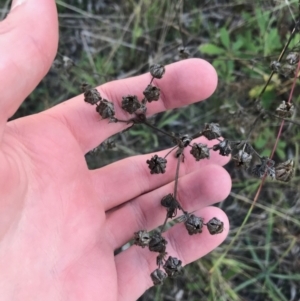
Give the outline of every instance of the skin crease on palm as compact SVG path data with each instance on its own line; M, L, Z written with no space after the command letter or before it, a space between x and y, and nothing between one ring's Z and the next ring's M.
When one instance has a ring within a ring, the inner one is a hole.
M1 301L66 300L123 300L137 300L152 284L149 274L156 268L155 262L156 254L148 250L133 246L115 257L114 251L132 238L134 232L143 229L151 230L163 223L166 212L159 204L162 197L173 191L176 160L172 156L168 158L167 172L163 175L150 175L146 161L151 155L131 157L97 170L89 171L84 158L85 153L113 134L125 128L123 124L108 124L107 120L101 120L92 106L84 103L82 94L39 114L6 122L48 71L56 53L58 41L58 19L54 0L14 0L12 12L0 24L0 80L1 84L0 115L0 289ZM214 152L209 160L197 162L189 155L181 166L178 195L179 201L186 210L194 210L207 221L213 217L217 217L224 222L224 231L220 234L211 236L205 227L202 234L190 236L180 223L163 235L168 239L167 253L180 259L185 265L209 253L225 239L229 229L228 219L221 209L209 206L226 198L231 188L231 179L222 167L228 160ZM167 66L165 76L154 83L162 90L161 100L148 106L149 115L158 112L186 105L210 97L217 85L216 71L206 62L199 59L190 59ZM128 117L119 107L122 95L135 94L141 99L142 92L151 79L149 73L137 77L108 83L99 87L100 94L115 103L116 115L121 119ZM199 131L205 122L199 120ZM166 154L168 150L163 150L160 155Z

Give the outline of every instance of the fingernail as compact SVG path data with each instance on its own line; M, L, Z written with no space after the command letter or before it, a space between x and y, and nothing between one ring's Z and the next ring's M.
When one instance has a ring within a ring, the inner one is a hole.
M15 9L16 7L26 2L26 0L13 0L11 7L11 10Z

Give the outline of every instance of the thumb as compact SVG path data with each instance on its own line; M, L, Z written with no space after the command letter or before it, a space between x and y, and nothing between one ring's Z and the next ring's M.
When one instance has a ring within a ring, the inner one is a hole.
M58 24L55 0L14 0L12 4L12 8L7 18L0 23L0 90L0 135L2 136L4 126L8 118L12 116L22 102L37 85L43 77L48 72L56 52L58 41Z

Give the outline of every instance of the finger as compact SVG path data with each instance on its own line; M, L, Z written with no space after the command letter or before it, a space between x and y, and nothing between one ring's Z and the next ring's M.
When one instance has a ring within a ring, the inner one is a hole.
M174 187L174 182L166 185L154 191L152 191L137 198L112 211L107 213L107 222L108 238L115 249L122 246L133 237L133 233L141 230L145 230L149 231L163 224L166 217L166 209L160 203L161 199L168 194L173 193ZM202 169L183 177L179 180L178 189L176 198L179 202L185 211L191 212L208 206L225 199L229 194L231 187L231 180L229 175L222 167L215 165L208 165ZM178 216L182 213L178 211Z
M202 257L213 250L225 240L229 230L229 224L228 219L224 212L215 207L207 207L197 212L196 214L203 217L207 222L214 217L216 217L224 223L224 229L222 233L211 236L205 226L202 233L190 236L182 224L177 224L169 230L163 235L168 242L167 247L168 256L176 257L185 265ZM150 252L147 248L143 249L137 246L133 246L116 256L115 260L118 274L119 294L118 300L126 301L133 300L137 300L139 296L143 294L149 287L154 286L149 275L157 268L156 263L156 258L158 253Z
M8 118L12 116L22 102L36 86L47 72L50 67L56 52L58 41L58 26L55 0L27 0L25 1L14 1L13 4L22 3L13 8L5 20L0 23L0 80L1 84L0 125L3 127Z
M147 162L155 153L127 158L102 168L91 171L94 188L100 199L106 211L138 196L148 192L173 181L175 176L177 161L173 151L167 158L167 163L166 172L163 174L151 174ZM180 177L196 170L201 169L205 166L213 164L223 165L230 161L228 157L221 156L216 152L211 150L210 159L204 159L197 162L193 156L189 154L190 148L188 147L185 151L185 159L180 168ZM210 147L219 142L215 140L209 141L206 138L202 137L194 141L205 143ZM163 157L169 152L170 149L156 153L158 156ZM114 189L114 187L118 187L118 189Z
M216 72L212 66L206 61L198 59L189 59L166 66L166 73L162 79L154 81L154 84L160 88L161 92L161 96L159 101L148 104L147 116L166 110L190 104L207 98L212 94L216 87L217 83L217 77ZM95 108L84 102L82 94L51 109L47 114L51 114L67 126L79 143L84 153L98 145L102 141L129 126L121 123L108 124L107 118L102 121L98 113L96 113ZM125 121L133 117L121 109L122 96L132 95L136 95L140 101L143 97L143 91L150 82L152 76L148 73L143 75L126 79L111 82L103 85L98 88L102 97L114 102L116 117Z

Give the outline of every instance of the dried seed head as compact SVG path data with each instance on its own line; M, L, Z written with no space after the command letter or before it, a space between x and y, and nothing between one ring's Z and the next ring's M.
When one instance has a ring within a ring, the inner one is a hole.
M211 235L218 234L223 232L224 225L223 222L218 219L214 217L206 224L209 232L210 232Z
M229 141L226 139L224 139L224 140L220 142L220 143L213 146L213 150L215 151L219 150L219 154L223 156L228 156L231 152L232 151Z
M122 109L131 114L132 114L138 110L141 107L141 103L140 103L135 95L129 95L125 97L122 97L122 101L121 105Z
M157 269L153 271L150 275L154 285L159 285L163 284L164 279L168 278L167 277L167 274L163 271L159 269Z
M294 170L294 163L291 159L279 164L275 167L275 176L276 180L286 182L290 181L293 176Z
M114 104L105 99L102 99L99 104L97 104L96 110L100 115L103 119L109 118L114 116L115 114L114 108Z
M154 78L161 79L163 76L165 72L165 69L163 65L155 64L154 64L150 66L150 73Z
M149 242L149 250L153 252L164 253L165 253L166 249L166 246L167 242L164 237L161 236L161 233L156 231L157 232L154 232Z
M299 53L296 52L292 52L290 53L286 56L286 60L290 65L294 65L298 63L299 61Z
M231 158L234 160L235 160L238 167L243 167L248 168L250 163L252 159L252 155L243 150L239 150L239 151L236 155Z
M169 256L169 257L165 263L163 267L166 272L167 273L169 277L174 277L178 275L182 270L182 261L177 259L177 258Z
M212 140L220 137L221 135L219 124L215 123L205 123L205 126L202 132L202 135L205 136L208 140Z
M275 162L272 160L266 157L262 157L261 160L261 164L257 164L252 170L252 174L257 177L260 178L262 178L265 174L269 176L273 179L275 179L275 167L274 169Z
M189 235L197 234L202 232L203 224L203 219L194 215L195 214L189 214L189 215L185 222L184 221L185 226L188 231Z
M143 248L149 244L150 240L150 236L148 232L144 230L140 230L140 231L134 233L134 244L142 247Z
M162 206L167 208L167 217L170 218L174 218L177 214L177 209L179 209L179 205L177 201L173 196L173 194L168 194L162 198L161 203Z
M191 57L189 56L191 56L189 51L186 47L182 46L181 45L178 49L178 51L180 59L187 59Z
M295 71L297 66L296 65L284 64L282 64L279 73L283 75L285 77L294 77L295 75Z
M279 73L281 68L281 63L277 61L272 61L270 65L271 70L277 73Z
M180 137L180 141L182 142L182 147L186 147L191 144L192 138L188 135L186 134Z
M210 157L209 149L206 144L198 143L194 143L190 152L194 157L196 160L197 161L198 161L205 158L209 159Z
M159 99L160 95L160 89L155 86L149 84L143 92L144 95L148 102L157 101Z
M152 174L156 174L165 173L166 166L167 160L161 157L159 157L156 155L155 155L150 159L152 160L148 160L145 162L149 165L150 173Z
M84 101L93 105L97 104L102 98L100 94L97 89L89 87L91 86L87 84L82 84L81 87L81 89L84 93Z
M290 118L293 114L295 110L294 105L291 103L286 102L288 101L282 101L282 102L276 110L276 114L281 117L284 118Z

